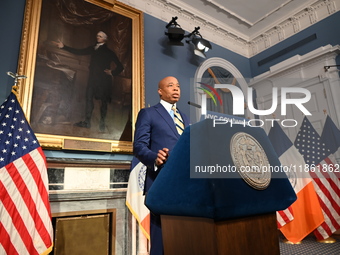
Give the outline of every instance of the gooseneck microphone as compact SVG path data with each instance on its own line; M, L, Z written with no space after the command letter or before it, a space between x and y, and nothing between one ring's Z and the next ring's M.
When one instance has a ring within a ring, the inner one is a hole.
M190 101L188 101L188 104L198 108L201 108L201 105L199 105Z

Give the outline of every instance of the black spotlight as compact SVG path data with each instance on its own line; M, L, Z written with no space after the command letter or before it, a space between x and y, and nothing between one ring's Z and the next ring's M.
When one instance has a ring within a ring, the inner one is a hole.
M203 53L206 53L209 49L213 48L212 47L210 43L210 42L202 38L197 37L192 39L192 42L195 46L195 51L194 49L195 54L204 58L207 56Z
M165 35L167 35L169 39L169 44L172 45L177 45L181 46L185 45L181 42L184 37L185 32L176 21L177 19L177 17L172 17L172 20L166 25L167 31L165 31Z
M199 56L203 58L207 58L206 57L205 53L210 49L212 49L210 42L202 38L201 34L197 31L201 28L199 27L195 27L195 30L187 36L185 36L191 38L191 40L188 40L186 41L187 43L192 42L194 45L195 46L194 53Z

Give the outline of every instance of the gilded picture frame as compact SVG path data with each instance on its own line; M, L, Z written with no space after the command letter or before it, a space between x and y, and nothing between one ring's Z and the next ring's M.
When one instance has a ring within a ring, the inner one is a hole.
M18 82L18 98L29 122L38 139L41 146L46 149L63 150L78 150L131 153L135 119L139 111L144 105L144 62L143 17L142 12L117 1L111 0L27 0L26 3L18 68L18 74L28 76ZM107 52L104 56L115 55L115 61L111 61L108 72L100 69L101 74L95 77L93 69L95 60L94 50L90 50L90 54L77 54L81 49L90 48L95 48L99 36L104 37ZM96 79L105 72L105 85L103 79ZM86 121L90 114L90 121Z

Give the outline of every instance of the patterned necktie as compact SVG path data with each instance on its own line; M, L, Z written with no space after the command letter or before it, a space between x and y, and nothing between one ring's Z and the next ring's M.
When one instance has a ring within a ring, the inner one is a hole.
M172 107L172 109L174 113L174 120L176 127L177 130L180 135L183 133L184 128L184 124L180 114L177 110L174 104Z

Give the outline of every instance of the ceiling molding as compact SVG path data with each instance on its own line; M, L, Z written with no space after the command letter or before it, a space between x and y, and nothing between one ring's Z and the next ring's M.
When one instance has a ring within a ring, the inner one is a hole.
M208 2L217 8L221 11L224 11L228 13L232 16L241 21L245 23L250 27L255 25L266 18L283 8L285 6L295 0L289 0L279 6L271 11L267 13L263 16L254 22L249 21L247 18L244 18L237 14L231 11L227 8L213 0L207 0L207 2Z
M174 0L175 1L163 0L122 0L122 2L142 11L167 23L176 15L178 18L178 22L184 30L189 32L193 31L195 27L200 26L200 32L204 38L218 45L248 58L254 56L259 53L290 37L299 32L307 28L338 11L340 6L340 0L315 0L312 5L305 6L300 10L296 11L293 15L289 15L259 31L252 37L243 34L224 23L186 4L182 1ZM236 19L240 22L244 22L249 25L253 25L258 22L263 22L269 15L274 13L269 13L253 24L245 19L234 14L213 0L207 1L214 5ZM278 8L280 8L292 1L288 1ZM277 11L276 8L273 12Z

